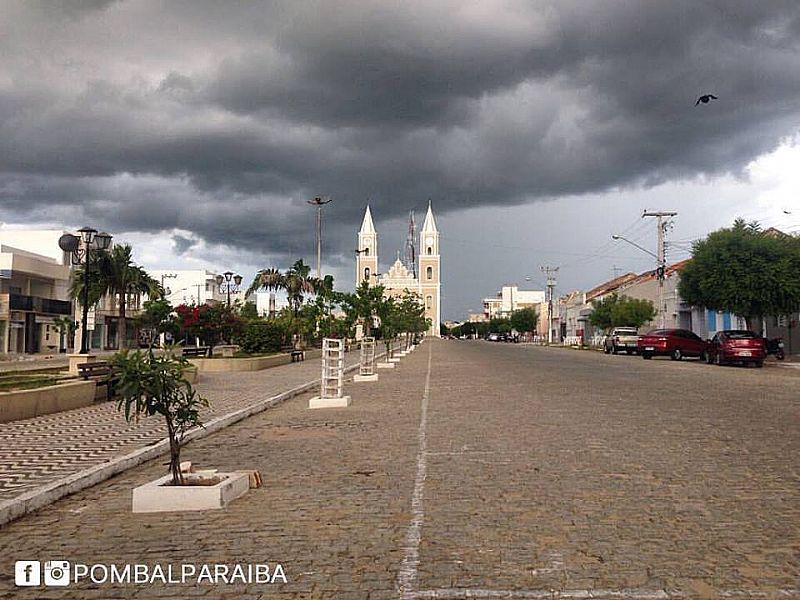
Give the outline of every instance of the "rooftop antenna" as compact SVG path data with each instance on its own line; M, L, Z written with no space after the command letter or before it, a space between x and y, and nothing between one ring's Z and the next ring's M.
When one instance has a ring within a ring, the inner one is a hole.
M413 277L417 278L416 259L416 250L415 246L416 234L416 227L413 209L410 214L408 230L408 234L405 247L405 259L406 265L412 273Z

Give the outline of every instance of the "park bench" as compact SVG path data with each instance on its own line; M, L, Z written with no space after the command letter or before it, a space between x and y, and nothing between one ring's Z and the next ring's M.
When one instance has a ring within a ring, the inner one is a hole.
M95 381L97 386L106 386L106 397L109 401L114 395L114 388L118 378L113 367L107 361L99 361L95 362L84 363L77 366L79 377L87 381L91 379Z
M281 347L281 351L290 354L291 358L291 362L304 361L305 355L305 351L297 349L290 345Z
M192 347L191 346L182 348L182 356L188 358L196 358L207 357L210 355L211 347L200 346Z

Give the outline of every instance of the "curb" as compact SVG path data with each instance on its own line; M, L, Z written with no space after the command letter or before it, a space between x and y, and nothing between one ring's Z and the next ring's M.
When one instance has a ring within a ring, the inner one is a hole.
M96 465L32 490L12 499L0 502L0 527L7 523L39 509L64 497L97 484L125 471L169 452L169 441L165 438L157 442L112 459L102 465ZM321 380L316 379L264 400L212 419L202 427L189 431L184 438L185 442L202 438L310 390L319 385ZM358 370L359 366L357 363L344 369L345 374Z

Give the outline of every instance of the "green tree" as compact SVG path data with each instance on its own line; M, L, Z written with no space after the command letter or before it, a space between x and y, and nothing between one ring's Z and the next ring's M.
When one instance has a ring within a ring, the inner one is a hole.
M396 314L398 332L406 334L406 348L410 344L410 335L416 335L426 330L430 325L429 320L425 318L425 308L421 298L418 294L405 290L397 303L397 316Z
M377 316L380 321L380 336L383 340L385 345L388 359L392 357L392 343L401 329L402 323L402 317L399 304L393 296L382 297L376 308Z
M166 423L170 449L170 469L173 485L181 485L183 481L180 465L180 454L185 434L193 427L202 426L199 410L208 406L207 400L199 396L184 376L184 371L190 364L184 357L170 355L156 356L151 352L128 352L124 350L112 357L110 361L118 375L117 389L120 395L117 409L124 410L126 421L143 416L162 415Z
M633 327L638 328L655 317L657 312L651 301L621 296L615 293L601 300L592 301L593 310L589 317L590 323L595 327L606 331L615 327Z
M384 287L379 285L371 286L365 280L356 289L354 293L347 293L339 294L337 297L342 309L345 313L347 322L351 327L358 323L362 323L364 335L368 337L371 333L373 318L378 316L378 310L384 296Z
M746 319L748 329L758 329L762 317L784 315L796 311L800 305L800 242L793 237L768 235L755 223L749 223L737 218L732 227L719 230L693 245L693 258L682 271L678 289L681 298L691 305L736 314Z
M242 318L248 320L254 320L259 318L256 305L254 302L246 302L238 307L238 315Z
M512 327L510 319L501 317L491 319L488 325L488 330L493 333L508 333L511 331Z
M536 330L538 319L538 314L535 309L530 307L517 310L512 313L510 319L510 323L512 328L519 332L533 332Z

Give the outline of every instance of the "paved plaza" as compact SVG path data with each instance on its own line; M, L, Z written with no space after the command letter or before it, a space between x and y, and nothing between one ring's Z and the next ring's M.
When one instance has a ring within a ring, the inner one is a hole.
M166 437L166 428L162 419L145 419L128 423L117 409L116 402L103 402L88 407L0 425L0 502L9 500L85 469L98 466L127 453L154 443ZM210 407L203 411L205 421L243 408L318 378L320 374L320 358L254 372L224 373L202 373L196 386L197 392L210 400ZM358 361L358 353L351 353L346 356L346 365L352 365Z
M222 510L197 513L130 514L131 489L165 473L164 459L154 460L0 528L0 598L407 598L800 598L800 492L797 457L800 446L800 373L792 369L741 369L568 350L493 343L432 340L371 383L345 385L354 403L349 408L307 410L307 393L187 445L183 457L201 466L260 470L265 484ZM14 560L57 560L89 564L281 564L289 583L100 585L85 582L68 588L15 588ZM222 376L203 385L234 398L260 393L262 374Z

